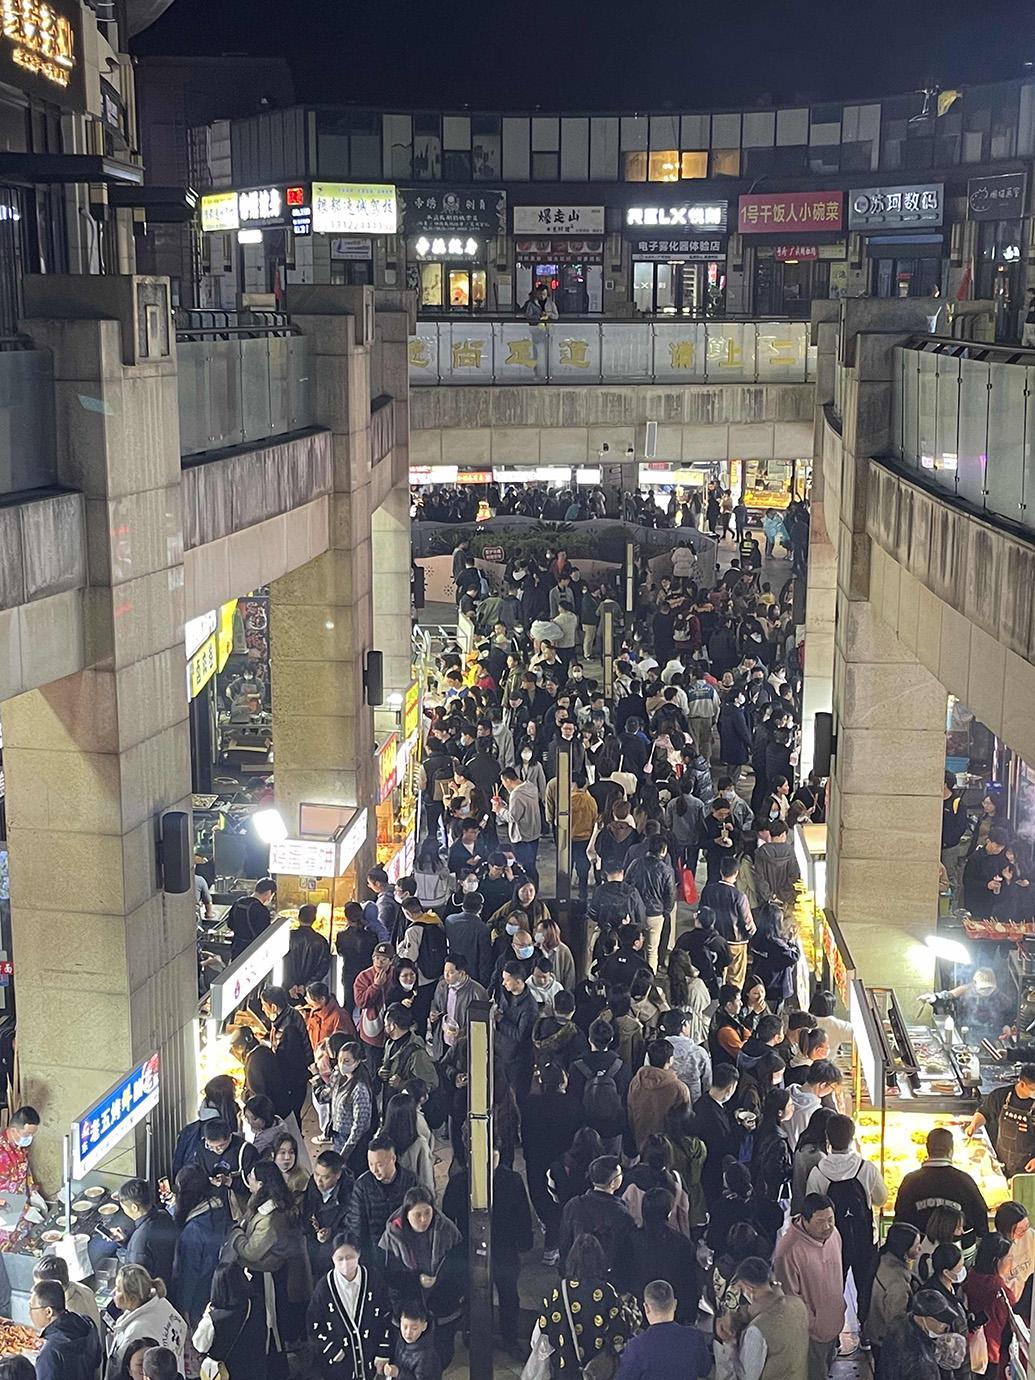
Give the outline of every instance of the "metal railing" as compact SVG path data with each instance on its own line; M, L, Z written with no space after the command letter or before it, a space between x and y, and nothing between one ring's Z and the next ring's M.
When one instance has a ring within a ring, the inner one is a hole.
M56 486L58 482L54 415L54 391L50 352L34 350L27 336L0 337L0 496Z
M174 313L174 322L178 341L207 338L230 339L238 336L257 337L268 335L290 335L298 333L287 314L271 310L248 310L243 312L227 309L211 309L177 308Z
M906 469L915 471L919 478L995 518L1004 519L1028 532L1035 532L1035 351L938 338L918 337L895 349L895 372L892 402L892 452Z
M516 321L468 321L420 321L409 341L409 378L412 386L500 383L510 385L547 384L655 383L672 384L763 382L805 382L815 378L815 347L809 344L809 323L785 321L692 321L608 322L566 319L543 327Z
M233 326L199 327L199 336L178 337L177 349L181 454L188 457L260 441L300 430L313 425L313 405L307 337L279 329L257 332L255 326Z

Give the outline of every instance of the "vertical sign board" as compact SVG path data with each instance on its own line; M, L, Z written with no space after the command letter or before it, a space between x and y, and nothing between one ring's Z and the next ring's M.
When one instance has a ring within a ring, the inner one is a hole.
M153 1053L116 1084L74 1122L72 1128L72 1179L80 1180L107 1157L124 1137L144 1119L158 1104L160 1093L160 1061L158 1053Z

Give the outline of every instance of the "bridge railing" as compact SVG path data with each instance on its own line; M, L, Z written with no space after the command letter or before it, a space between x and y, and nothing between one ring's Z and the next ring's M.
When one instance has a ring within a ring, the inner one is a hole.
M809 324L796 321L662 321L610 322L575 320L536 326L517 320L420 321L409 341L409 375L411 386L504 384L509 385L664 384L806 382L815 378L815 348L809 344Z

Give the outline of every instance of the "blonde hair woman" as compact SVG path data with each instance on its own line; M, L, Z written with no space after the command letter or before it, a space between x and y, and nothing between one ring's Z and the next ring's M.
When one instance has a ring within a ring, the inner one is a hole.
M122 1311L112 1330L109 1355L121 1355L128 1342L140 1337L154 1338L159 1346L168 1347L176 1355L178 1368L183 1371L185 1342L188 1330L186 1322L167 1300L165 1283L159 1278L153 1278L144 1267L137 1265L123 1265L117 1272L114 1290L114 1302Z

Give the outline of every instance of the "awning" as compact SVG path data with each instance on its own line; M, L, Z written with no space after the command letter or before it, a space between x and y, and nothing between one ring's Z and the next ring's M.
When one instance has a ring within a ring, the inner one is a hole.
M112 184L142 184L144 176L143 168L100 155L73 154L52 154L17 152L0 152L0 182L15 183L22 185L107 183Z
M111 184L107 190L107 200L110 207L122 209L142 209L151 223L188 223L196 218L199 195L191 188L150 185Z

